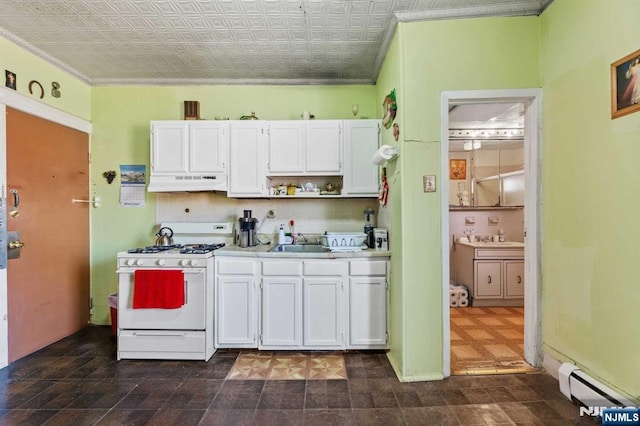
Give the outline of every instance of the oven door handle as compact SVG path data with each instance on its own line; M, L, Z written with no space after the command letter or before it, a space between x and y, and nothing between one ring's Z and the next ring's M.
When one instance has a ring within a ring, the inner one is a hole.
M185 280L184 283L184 303L185 305L188 304L188 280Z

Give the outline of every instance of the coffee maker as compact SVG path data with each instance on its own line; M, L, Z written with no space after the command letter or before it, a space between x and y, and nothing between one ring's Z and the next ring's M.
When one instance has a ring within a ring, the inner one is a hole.
M375 248L375 239L374 235L375 221L374 217L375 213L372 208L369 208L364 211L365 216L364 233L368 235L365 241L366 245L371 249Z
M257 244L256 225L259 219L251 217L253 211L249 210L243 210L243 217L239 217L239 224L238 245L243 248L255 246Z

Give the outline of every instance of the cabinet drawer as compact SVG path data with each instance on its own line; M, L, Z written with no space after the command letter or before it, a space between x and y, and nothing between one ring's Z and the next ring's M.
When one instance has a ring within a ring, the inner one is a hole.
M386 275L386 268L387 262L382 260L376 261L350 261L350 266L349 275L354 276Z
M220 275L253 275L255 272L255 262L250 260L221 260L217 262L217 270L216 272Z
M262 275L267 276L297 276L301 275L302 271L302 262L298 261L291 261L287 262L283 261L276 261L272 262L262 262Z
M475 258L487 258L508 259L517 258L519 259L524 258L524 249L476 249Z
M177 330L173 331L167 330L120 330L118 337L118 352L153 352L157 353L170 352L205 353L205 331L185 331Z
M334 260L325 262L311 261L305 261L303 270L305 276L329 276L346 275L346 263L339 261Z

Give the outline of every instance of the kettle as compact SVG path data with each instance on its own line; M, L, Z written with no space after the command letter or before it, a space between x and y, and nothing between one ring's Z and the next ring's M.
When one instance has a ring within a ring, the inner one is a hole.
M155 246L168 246L173 245L173 230L168 227L164 227L159 229L158 233L154 234L159 238L156 239Z

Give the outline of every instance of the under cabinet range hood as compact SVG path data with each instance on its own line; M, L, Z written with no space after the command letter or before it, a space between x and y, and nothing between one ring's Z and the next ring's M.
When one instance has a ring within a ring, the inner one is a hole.
M156 176L152 175L147 188L147 192L185 192L208 191L228 191L228 181L226 175L207 175L205 176L191 175Z

